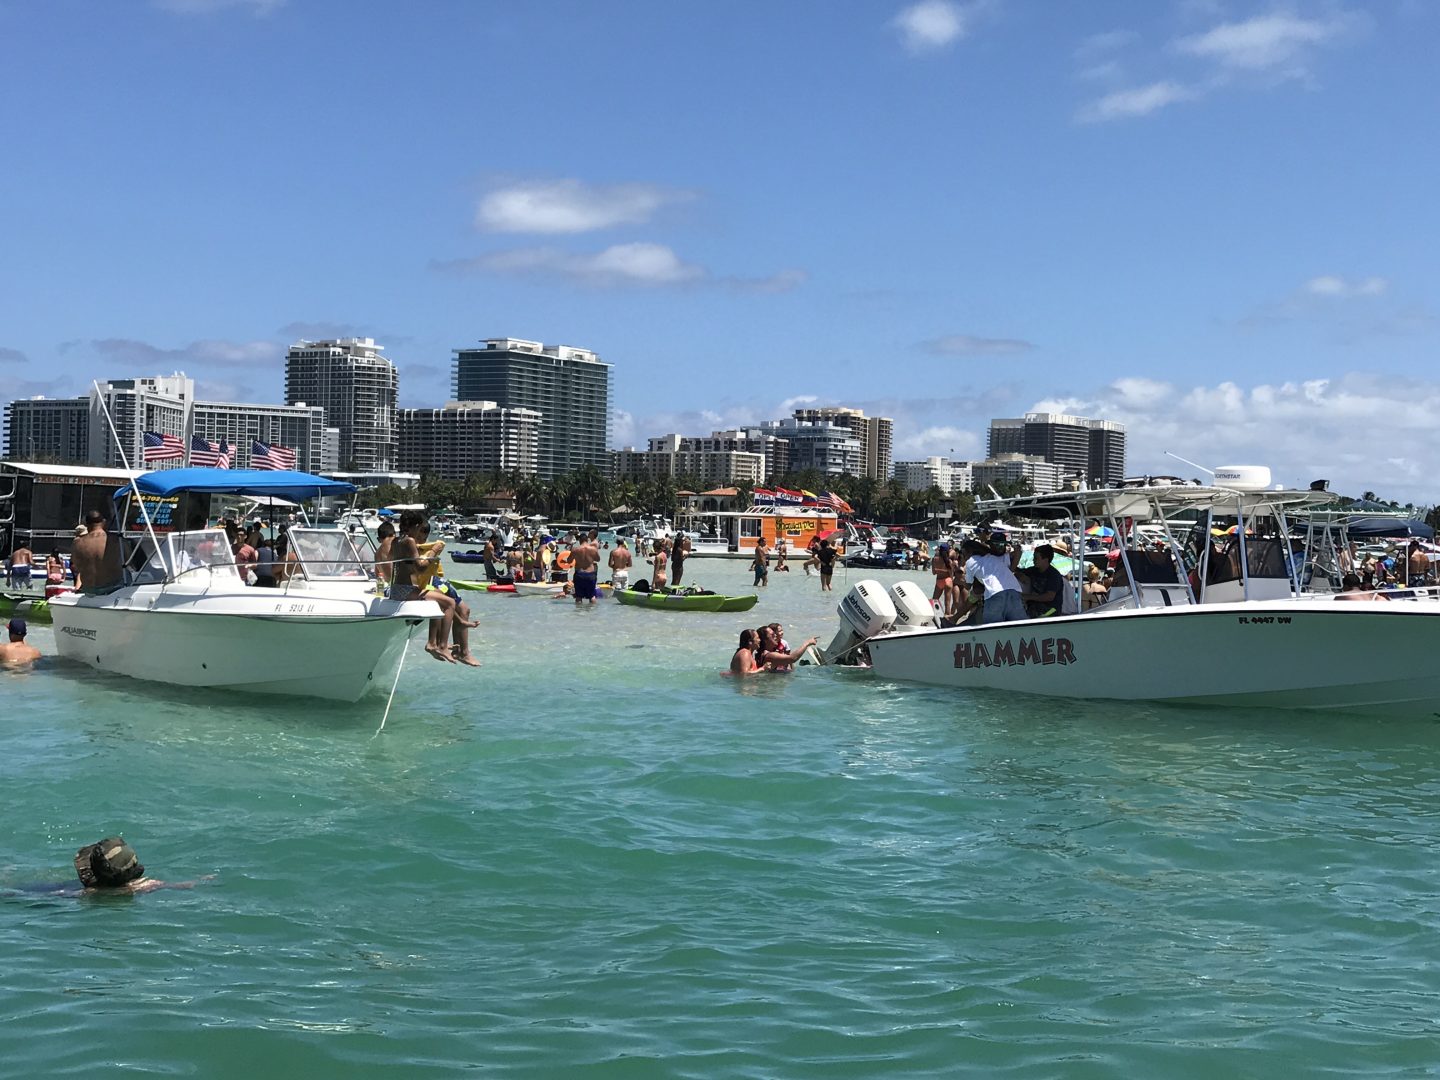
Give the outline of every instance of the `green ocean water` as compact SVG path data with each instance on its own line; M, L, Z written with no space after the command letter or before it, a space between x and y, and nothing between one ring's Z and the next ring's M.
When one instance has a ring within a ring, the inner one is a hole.
M737 680L720 676L742 626L779 618L792 642L834 633L836 600L799 572L779 576L747 615L688 614L477 595L479 672L434 663L414 646L385 733L375 737L384 697L352 706L174 691L47 661L31 672L0 672L1 887L69 879L76 847L122 832L155 876L176 882L216 875L197 889L109 899L0 898L0 1077L109 1073L205 1077L1134 1077L1418 1076L1440 1071L1440 723L1066 702L937 691L829 669ZM749 585L743 564L692 561L687 575L715 588ZM34 627L32 641L53 654L49 628Z

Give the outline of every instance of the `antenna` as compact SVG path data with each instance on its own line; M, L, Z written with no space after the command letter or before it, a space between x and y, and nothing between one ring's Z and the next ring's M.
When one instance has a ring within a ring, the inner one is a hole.
M1215 471L1200 465L1167 450L1165 454L1212 476L1215 476Z
M92 384L118 453L129 478L130 487L138 504L157 557L161 557L161 547L155 533L152 521L142 495L137 486L134 472L131 467L108 408L104 394L100 389L98 380L92 380ZM123 554L124 519L119 522L119 532Z

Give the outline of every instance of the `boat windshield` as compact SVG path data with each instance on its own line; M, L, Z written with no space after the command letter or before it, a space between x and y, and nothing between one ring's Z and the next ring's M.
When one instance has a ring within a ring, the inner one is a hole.
M349 534L337 529L292 528L289 532L292 552L296 555L305 577L310 580L369 578L369 565L361 556Z
M147 540L142 541L137 556L144 552L144 563L135 574L134 583L153 583L176 579L191 580L199 576L211 578L227 578L239 583L239 574L225 531L216 528L175 533L160 537L160 546L158 550Z

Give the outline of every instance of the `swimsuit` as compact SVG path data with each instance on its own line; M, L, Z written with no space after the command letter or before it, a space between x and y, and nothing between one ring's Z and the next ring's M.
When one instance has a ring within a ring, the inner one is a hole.
M389 587L387 594L388 598L395 601L402 602L420 599L424 591L419 587L412 584L396 584Z
M574 594L576 600L594 599L597 595L596 583L597 579L597 573L594 569L586 571L574 571Z

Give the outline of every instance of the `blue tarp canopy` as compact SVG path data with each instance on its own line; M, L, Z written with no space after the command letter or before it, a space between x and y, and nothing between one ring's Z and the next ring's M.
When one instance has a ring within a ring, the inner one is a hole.
M1419 520L1376 517L1364 517L1350 519L1346 524L1346 529L1350 537L1358 539L1373 538L1411 537L1433 539L1435 531L1432 527Z
M276 497L298 502L322 495L345 495L357 490L353 484L302 472L277 470L228 470L205 467L151 471L137 477L135 483L142 495L172 496L188 492L237 495L255 498ZM116 490L117 500L133 493L129 486Z

